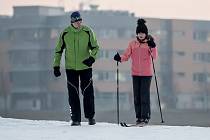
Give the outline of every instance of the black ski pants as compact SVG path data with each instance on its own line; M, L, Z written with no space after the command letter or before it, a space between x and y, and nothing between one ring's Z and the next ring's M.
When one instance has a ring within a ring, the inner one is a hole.
M92 77L92 68L88 68L90 69L80 70L66 70L67 79L67 83L69 98L69 102L71 114L71 117L72 121L76 121L81 122L81 111L79 95L79 82L80 80L80 84L81 92L83 96L83 102L84 112L85 118L88 118L89 119L94 117L95 113L94 97L94 93Z
M151 112L150 105L150 89L152 76L132 76L133 82L133 86L134 100L134 104L136 116L137 119L150 119Z

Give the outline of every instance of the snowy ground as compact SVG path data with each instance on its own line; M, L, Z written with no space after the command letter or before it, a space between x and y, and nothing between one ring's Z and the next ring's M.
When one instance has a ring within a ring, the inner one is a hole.
M98 123L94 126L89 126L86 122L82 123L82 126L76 126L72 127L69 122L57 121L45 121L27 120L15 119L1 118L0 116L0 140L210 140L210 127L202 127L180 126L162 126L152 125L141 128L137 127L130 128L126 128L119 126L115 124L105 123Z

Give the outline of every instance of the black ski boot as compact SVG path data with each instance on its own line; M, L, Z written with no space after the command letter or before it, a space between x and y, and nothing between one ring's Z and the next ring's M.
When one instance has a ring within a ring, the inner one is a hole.
M138 126L142 127L148 124L149 123L149 119L137 119L136 124Z
M87 120L89 121L88 124L91 125L95 125L96 123L95 119L92 118Z
M144 123L147 125L149 123L149 119L144 119Z
M82 124L78 121L72 121L71 126L80 126Z
M143 119L138 118L136 121L136 125L138 125L142 123L143 121Z

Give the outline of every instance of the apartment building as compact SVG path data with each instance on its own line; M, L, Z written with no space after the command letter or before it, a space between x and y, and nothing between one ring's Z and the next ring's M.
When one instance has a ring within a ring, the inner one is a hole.
M64 110L68 108L68 103L64 64L62 59L62 74L61 78L54 78L52 71L52 64L55 45L60 32L70 23L69 12L64 12L63 8L36 6L19 6L14 8L14 15L6 19L0 18L2 24L0 30L4 30L7 35L1 42L7 42L3 45L7 50L7 55L3 56L9 63L0 62L1 70L6 64L8 68L8 76L9 82L5 85L9 85L8 104L8 108L12 110ZM159 59L155 62L155 66L162 105L164 109L172 108L187 109L197 108L198 109L206 109L210 108L209 99L209 70L210 50L209 46L210 36L210 30L209 21L182 20L170 19L156 19L146 18L149 31L156 39L159 55ZM84 23L92 27L96 33L100 46L100 50L98 59L94 65L94 69L93 73L96 103L96 110L115 110L116 106L116 62L113 61L113 57L116 52L122 53L126 48L130 40L135 37L135 31L137 18L133 14L126 11L102 11L95 9L85 11L81 11ZM132 82L130 71L130 62L119 64L120 98L120 108L123 110L128 110L133 107ZM153 77L151 92L152 109L158 108L155 82Z

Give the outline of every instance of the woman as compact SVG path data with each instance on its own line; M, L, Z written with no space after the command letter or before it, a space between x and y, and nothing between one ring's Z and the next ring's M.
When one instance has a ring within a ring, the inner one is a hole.
M136 117L137 118L136 123L137 125L141 124L144 125L149 123L151 113L150 108L150 88L152 76L153 75L152 70L152 62L151 58L152 56L154 60L155 59L157 58L157 50L156 45L152 36L148 34L148 29L146 25L145 26L146 21L143 19L138 19L137 23L136 32L136 39L132 40L129 44L127 49L125 51L121 56L117 53L114 57L115 62L116 61L121 62L127 61L131 56L132 64L132 68L131 66L133 83L134 101Z

